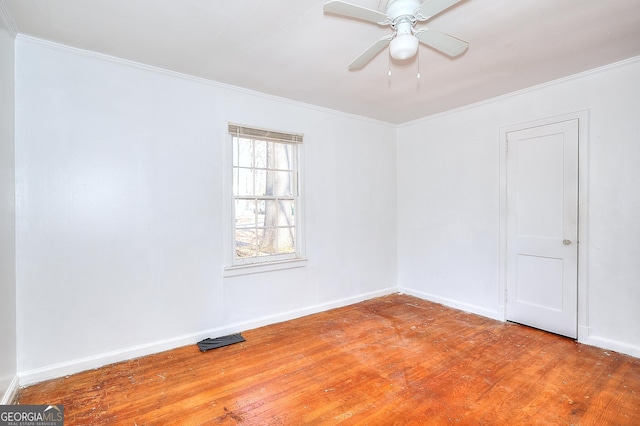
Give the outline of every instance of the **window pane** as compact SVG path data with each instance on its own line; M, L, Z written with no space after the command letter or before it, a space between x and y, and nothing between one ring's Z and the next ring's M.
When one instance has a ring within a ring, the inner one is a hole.
M233 194L234 196L238 194L239 190L238 189L239 173L239 169L238 169L234 167L232 170L232 179L233 183L232 186Z
M254 228L256 225L256 200L236 200L235 209L236 224L236 228Z
M249 230L236 230L235 234L236 240L236 257L239 258L255 257L257 255L256 244L256 232L253 228Z
M273 195L278 196L289 196L293 195L292 190L292 177L290 172L276 171L274 174L274 188Z
M274 196L276 194L275 179L275 172L272 170L268 170L266 173L266 195L270 196Z
M277 226L295 226L295 204L294 200L279 200L278 205L278 219Z
M255 196L261 196L268 195L268 172L265 170L255 170Z
M264 200L260 200L258 201L257 202L257 227L264 227L265 225L265 202Z
M258 231L258 256L265 256L272 255L276 254L277 230L276 228L266 228Z
M279 170L292 170L291 159L292 146L289 144L275 143L275 168Z
M255 141L255 168L267 168L267 141Z
M278 228L278 252L282 254L289 254L295 252L294 233L294 228Z
M252 169L242 169L236 169L238 173L234 173L234 174L238 182L234 182L234 188L237 192L234 195L254 195L253 184L254 179Z
M253 167L253 144L251 140L243 138L239 138L238 143L238 165L244 167Z
M273 200L266 200L265 203L265 212L264 227L273 227L277 226L278 222L278 205L277 201Z

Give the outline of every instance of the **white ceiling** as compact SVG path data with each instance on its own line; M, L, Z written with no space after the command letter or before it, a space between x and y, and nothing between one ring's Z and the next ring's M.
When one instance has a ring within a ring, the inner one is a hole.
M468 41L470 50L454 60L423 45L417 57L405 63L390 62L386 50L360 71L347 71L347 64L376 40L390 31L386 27L323 13L323 0L0 0L18 32L24 34L265 93L397 124L518 90L628 58L640 56L640 0L465 0L429 21L428 26ZM384 12L385 0L351 0L355 4ZM420 65L421 79L415 78ZM392 77L387 76L391 65Z

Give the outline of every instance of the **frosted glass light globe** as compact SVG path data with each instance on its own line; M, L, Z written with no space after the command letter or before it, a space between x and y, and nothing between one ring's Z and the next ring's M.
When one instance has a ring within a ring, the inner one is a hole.
M419 41L414 35L410 34L399 34L390 42L390 53L393 58L399 60L405 60L410 58L416 54L418 49Z

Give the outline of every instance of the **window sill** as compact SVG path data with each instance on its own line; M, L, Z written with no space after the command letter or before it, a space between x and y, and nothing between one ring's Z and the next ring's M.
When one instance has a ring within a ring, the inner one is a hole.
M225 267L223 273L223 278L239 276L260 273L289 269L304 267L306 264L308 259L304 258L293 259L280 261L251 264Z

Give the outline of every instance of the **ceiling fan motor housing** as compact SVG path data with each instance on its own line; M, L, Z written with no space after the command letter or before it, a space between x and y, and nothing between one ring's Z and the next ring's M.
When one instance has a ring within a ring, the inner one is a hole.
M399 17L404 16L402 15L414 16L414 13L419 9L420 5L420 0L391 0L387 2L386 13L388 17L395 21Z

